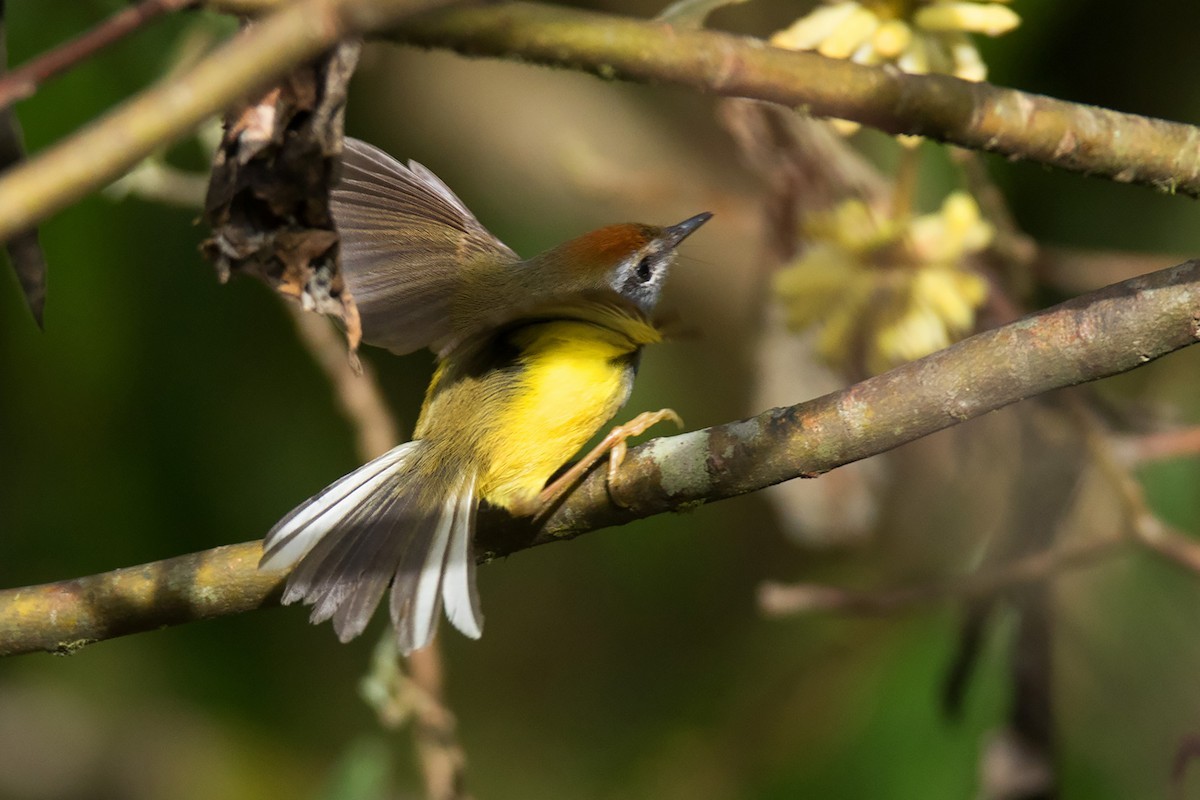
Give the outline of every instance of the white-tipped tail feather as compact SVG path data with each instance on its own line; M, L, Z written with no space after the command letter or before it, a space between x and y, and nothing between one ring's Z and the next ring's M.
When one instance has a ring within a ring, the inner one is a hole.
M456 628L471 638L479 638L482 634L482 616L476 584L473 545L475 522L475 480L472 476L468 489L459 494L451 536L446 553L442 592L447 617Z
M301 601L313 606L311 622L318 623L331 618L338 637L346 641L362 633L389 584L393 587L390 608L401 651L407 653L425 646L432 638L443 603L452 624L469 637L479 638L483 624L476 589L472 544L476 506L474 476L463 476L439 494L419 479L416 467L423 452L421 441L403 444L343 477L293 510L266 535L261 569L293 568L282 599L285 604Z

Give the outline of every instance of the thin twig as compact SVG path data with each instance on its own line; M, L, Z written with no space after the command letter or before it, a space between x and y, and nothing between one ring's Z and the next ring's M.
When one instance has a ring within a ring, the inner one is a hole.
M984 159L979 153L961 148L948 148L951 158L961 169L969 190L978 203L985 219L993 226L995 233L990 249L1000 257L1002 269L1007 281L1009 290L1015 297L1027 297L1032 285L1031 266L1038 253L1038 243L1019 227L1002 191L992 179Z
M1137 467L1145 464L1185 457L1193 457L1200 456L1200 425L1196 425L1149 433L1121 436L1115 440L1113 446L1122 461L1132 467Z
M821 474L1043 392L1121 373L1196 342L1200 332L1200 262L1190 262L1083 296L1006 326L981 333L951 347L835 393L748 419L650 442L629 452L618 477L616 490L624 505L612 504L604 471L590 475L539 528L496 514L480 516L476 555L481 561L605 527L751 492L788 479ZM57 651L72 641L97 639L244 610L273 601L279 578L266 576L256 570L260 542L225 549L240 560L209 551L130 569L153 576L167 569L173 576L220 562L226 569L193 576L187 587L191 605L154 603L154 582L122 586L120 571L55 584L0 591L0 656L42 650ZM228 593L240 593L244 599L234 607L220 600Z
M37 228L33 227L15 234L5 244L5 249L34 320L40 328L43 324L47 274L47 267ZM0 170L7 169L25 159L25 149L19 121L12 108L0 108ZM6 7L0 1L0 83L4 80L8 60Z
M427 800L469 800L465 785L465 753L457 737L457 721L444 701L443 680L443 662L439 645L436 639L427 646L414 652L408 657L409 673L413 682L431 702L417 703L414 709L414 738L424 780Z
M445 704L443 686L443 661L437 639L409 656L407 676L399 667L400 656L390 635L394 672L392 682L411 680L416 692L400 692L419 698L411 704L414 740L428 800L465 800L465 754L457 738L455 717ZM361 374L352 367L345 340L336 333L328 319L301 309L288 302L301 339L328 379L335 392L343 413L355 428L359 459L365 462L379 456L399 443L398 427L384 400L372 370L364 363ZM374 707L383 725L395 724L396 716L392 701L393 690Z
M126 174L105 189L105 195L118 199L127 196L135 196L148 201L193 209L202 209L209 181L208 174L179 169L152 156L143 161Z
M394 417L386 405L370 364L361 364L362 374L356 372L350 360L345 340L337 334L329 318L302 310L295 303L287 303L301 339L330 382L343 414L354 426L356 438L356 451L364 464L401 443L401 434Z
M893 181L890 212L892 219L898 221L906 221L912 216L921 172L920 168L922 161L922 148L901 145Z
M410 13L433 6L446 0L297 0L250 26L179 75L151 87L69 137L0 177L0 240L4 240L86 195L108 184L149 155L192 131L201 122L348 37L386 27Z
M1172 528L1155 517L1146 517L1135 530L1139 542L1148 549L1157 554L1192 572L1200 574L1200 544L1186 534Z
M1180 742L1172 760L1170 775L1171 800L1187 800L1187 785L1185 781L1189 767L1192 762L1200 760L1200 733L1192 733L1183 736Z
M195 4L199 0L144 0L134 6L124 9L86 32L44 53L0 78L0 109L32 96L43 83L87 59L102 49L120 40L160 16Z
M1067 295L1081 294L1140 275L1152 272L1185 259L1187 255L1057 247L1039 244L1032 268L1037 283Z
M887 614L913 606L948 600L969 600L988 597L1017 586L1046 580L1094 563L1119 551L1120 547L1129 543L1123 538L1109 538L1061 545L1014 560L989 570L983 570L949 580L888 589L856 590L811 583L786 584L767 582L760 586L758 597L759 606L768 616L781 616L805 613L832 612L867 614Z
M1200 544L1170 527L1157 517L1149 507L1141 484L1120 459L1110 436L1096 415L1076 400L1069 404L1080 426L1093 461L1113 489L1127 517L1128 534L1133 541L1191 571L1200 574Z

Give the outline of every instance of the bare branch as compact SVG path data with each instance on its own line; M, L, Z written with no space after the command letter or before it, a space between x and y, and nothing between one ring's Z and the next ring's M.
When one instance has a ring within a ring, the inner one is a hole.
M1128 469L1137 463L1126 450L1130 446L1113 437L1098 418L1076 397L1067 397L1066 404L1082 433L1093 463L1118 500L1126 518L1127 530L1122 535L1071 541L994 567L945 580L884 589L854 590L824 584L763 582L759 591L759 606L770 616L830 612L884 615L911 606L950 599L967 600L986 598L1019 585L1047 580L1114 554L1134 543L1200 574L1200 545L1157 519L1147 505L1141 485ZM1200 429L1191 428L1178 432L1192 453L1200 442ZM1160 446L1172 451L1174 442L1165 440Z
M1142 486L1121 457L1117 446L1094 413L1076 401L1071 407L1083 433L1093 462L1112 489L1125 514L1129 535L1133 541L1191 571L1200 574L1200 544L1172 528L1156 517L1148 504Z
M1178 565L1200 576L1200 543L1182 533L1171 528L1156 518L1148 516L1134 529L1138 542L1148 549L1174 562Z
M650 442L630 452L621 471L619 493L628 507L618 507L609 500L604 470L591 474L539 530L498 513L480 519L477 548L481 561L608 526L750 492L792 478L817 475L1037 394L1121 373L1196 342L1200 332L1200 262L1192 261L1085 295L1009 325L976 335L954 346L837 392L792 407L773 409L753 418ZM256 571L260 543L252 542L72 581L0 592L0 656L40 650L63 652L80 643L187 621L249 610L274 600L281 576Z
M1071 300L1008 325L980 333L953 346L842 390L795 406L769 410L754 418L654 441L632 451L622 467L619 494L629 507L623 510L610 503L603 480L596 476L582 484L528 545L572 536L592 529L749 492L793 478L814 476L850 462L868 457L1034 395L1124 372L1195 342L1200 335L1200 261L1191 261L1165 270L1135 278ZM516 540L498 540L481 530L483 550L507 555Z
M199 122L344 38L391 28L395 40L432 47L447 47L469 55L505 57L590 71L603 77L680 85L720 95L756 98L861 122L891 133L910 133L1085 173L1195 195L1200 194L1200 128L934 75L914 75L770 47L760 40L712 31L676 29L667 24L521 2L441 10L395 26L405 14L440 3L435 0L302 0L289 4L267 0L209 0L212 7L233 10L279 9L183 74L145 92L63 142L0 179L0 239L5 239L118 177L150 153L185 134Z
M32 227L26 230L15 233L4 245L27 304L38 326L42 327L45 298L47 270L44 253L40 245L37 227ZM0 171L24 160L25 150L19 122L12 108L0 108ZM7 66L7 21L5 17L6 7L0 2L0 84L8 77L3 73Z
M148 201L191 209L202 209L209 181L208 173L191 172L174 167L153 157L142 162L116 182L106 188L105 194L114 199L132 195Z
M455 716L446 704L443 686L443 661L438 640L404 658L396 649L393 631L387 629L371 674L365 682L374 688L362 694L384 726L394 728L411 718L414 742L428 798L439 800L467 800L465 780L466 756L457 735ZM359 458L366 462L398 444L398 427L384 401L370 365L363 364L361 374L352 368L345 340L336 333L328 319L299 309L296 305L288 302L301 339L333 387L343 414L355 427Z
M121 11L77 37L45 53L0 78L0 109L33 95L41 84L85 60L100 50L120 40L161 15L184 8L199 0L143 0L144 1Z
M237 614L279 601L285 573L259 571L256 566L261 556L261 543L257 541L223 547L73 580L0 592L0 655L40 650L66 655L89 643L192 621Z
M326 376L333 388L343 415L354 424L356 439L356 451L364 463L386 452L400 442L397 424L384 400L373 371L368 364L361 364L361 372L356 372L352 365L345 339L338 335L328 318L301 309L298 305L289 302L285 303L292 316L301 339Z
M438 643L436 639L427 646L410 654L407 659L411 680L426 698L426 702L417 703L414 712L414 738L427 796L431 800L470 800L465 786L466 756L457 735L457 719L444 701L443 680L443 661Z
M328 49L343 38L386 27L408 13L434 5L440 0L300 0L289 4L242 32L181 74L147 90L61 142L0 177L0 240L4 240L95 190L107 185L153 152L193 130L202 121L277 79L294 67Z
M1038 282L1068 295L1081 294L1133 277L1163 268L1167 265L1177 263L1186 258L1184 254L1159 254L1091 249L1068 248L1039 245L1032 268Z
M820 584L807 583L785 584L767 581L759 589L759 604L766 615L777 616L806 613L832 612L866 614L891 613L911 606L947 600L968 600L988 597L1020 585L1042 581L1072 569L1089 565L1116 552L1119 547L1130 543L1124 538L1110 538L1062 545L1023 557L997 567L968 574L946 581L874 590L855 590Z
M1200 196L1200 128L1148 118L940 75L915 75L771 47L761 40L713 31L674 28L660 21L647 21L526 2L448 8L408 19L390 34L398 42L451 49L466 55L500 57L588 71L604 78L679 85L719 95L766 100L819 115L853 120L893 134L912 134L1070 170Z
M1126 464L1137 467L1144 464L1184 457L1193 457L1200 456L1200 426L1187 426L1179 428L1140 434L1126 435L1118 439L1113 445L1119 458Z

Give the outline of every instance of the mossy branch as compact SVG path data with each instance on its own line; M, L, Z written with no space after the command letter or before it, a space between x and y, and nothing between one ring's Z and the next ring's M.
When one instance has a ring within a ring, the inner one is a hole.
M615 488L624 505L612 503L603 469L592 473L539 530L498 514L483 517L476 544L481 561L636 519L751 492L785 480L816 475L887 450L1034 395L1124 372L1196 342L1200 335L1200 261L1189 262L1087 294L1011 324L979 334L942 351L834 393L790 407L773 409L750 419L649 442L630 452ZM260 543L250 542L64 582L0 591L0 656L34 651L69 652L82 644L174 624L244 612L275 601L283 575L256 571Z

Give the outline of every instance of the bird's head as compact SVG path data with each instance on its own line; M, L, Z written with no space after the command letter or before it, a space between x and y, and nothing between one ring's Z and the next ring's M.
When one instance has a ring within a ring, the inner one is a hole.
M611 289L620 294L649 314L657 303L668 272L675 259L677 246L712 216L711 212L703 212L674 225L663 227L632 223L607 226L577 237L535 258L561 281L564 289Z

